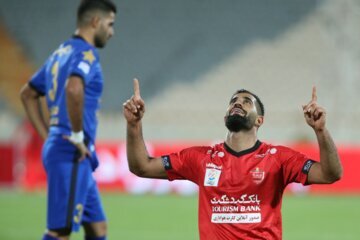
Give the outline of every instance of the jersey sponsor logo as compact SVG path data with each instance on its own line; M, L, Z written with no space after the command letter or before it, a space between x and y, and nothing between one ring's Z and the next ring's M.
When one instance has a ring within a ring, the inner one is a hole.
M221 174L221 170L216 169L212 168L207 168L206 170L204 182L204 186L218 186L219 179Z
M255 158L263 158L269 154L270 153L272 155L277 153L277 149L275 148L270 148L272 149L268 149L265 153L261 154L257 154L256 153Z
M228 196L225 194L220 197L215 197L210 200L212 214L211 217L211 222L216 223L257 223L261 222L261 208L260 201L257 194L243 194L238 197Z
M171 170L172 168L169 155L165 155L161 157L162 159L162 160L165 170Z
M83 61L79 63L78 66L79 69L86 74L88 74L90 70L90 65L87 63Z
M265 172L258 167L257 166L254 170L250 171L251 176L254 183L259 184L264 180L265 176Z
M304 174L308 174L311 167L314 163L316 161L311 160L307 160L304 164L302 170L302 171Z
M207 163L206 166L206 168L212 168L220 170L222 169L222 166L218 166L213 163Z
M231 212L229 213L236 212L260 212L261 210L259 205L243 206L239 206L228 205L224 206L212 206L212 212L223 212L221 213L227 212Z
M261 214L259 213L242 213L244 214L238 213L213 213L211 217L211 222L214 223L260 223L261 221Z
M222 205L229 204L253 204L255 203L259 205L260 203L260 201L257 194L247 195L249 194L242 194L239 198L233 197L229 197L225 194L226 195L222 195L221 198L218 198L214 197L214 198L210 200L211 204L218 204Z

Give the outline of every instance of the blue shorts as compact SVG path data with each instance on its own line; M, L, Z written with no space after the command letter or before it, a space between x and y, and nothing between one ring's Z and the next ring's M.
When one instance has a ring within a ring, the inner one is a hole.
M99 192L95 181L92 174L93 170L91 164L90 159L86 159L80 162L77 161L78 155L76 147L60 135L50 135L44 145L42 154L44 167L47 175L48 189L47 218L47 229L54 229L69 228L73 231L78 231L82 223L105 221L105 216L101 202Z

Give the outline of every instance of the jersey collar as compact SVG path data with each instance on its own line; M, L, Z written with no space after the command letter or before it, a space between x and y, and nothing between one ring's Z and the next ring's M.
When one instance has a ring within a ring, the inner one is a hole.
M255 151L260 147L261 143L259 140L257 140L253 147L250 148L239 152L237 152L232 149L224 142L224 147L226 151L233 155L237 157L243 156L244 155Z
M72 38L79 39L80 39L86 42L86 41L82 36L74 34L72 37Z
M74 34L72 37L74 39L79 39L83 41L88 45L95 49L95 47L85 40L86 39L82 37L82 36Z

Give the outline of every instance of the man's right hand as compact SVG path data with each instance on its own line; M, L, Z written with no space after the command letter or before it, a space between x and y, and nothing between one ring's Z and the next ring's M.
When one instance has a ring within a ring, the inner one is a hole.
M140 91L139 82L135 77L134 82L134 95L129 99L125 102L123 104L123 114L126 120L130 125L134 125L139 122L142 118L144 114L145 110L145 104L143 100L140 95Z
M63 137L69 141L78 149L79 153L80 157L79 155L78 161L83 161L86 157L90 157L91 155L90 151L89 150L83 141L79 142L73 140L71 136L64 135Z
M83 161L86 157L90 157L91 155L91 154L89 150L83 142L81 143L73 143L77 148L80 154L80 159L79 157L78 161Z

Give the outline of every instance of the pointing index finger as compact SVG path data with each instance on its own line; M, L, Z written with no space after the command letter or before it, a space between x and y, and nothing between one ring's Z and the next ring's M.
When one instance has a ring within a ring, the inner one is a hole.
M317 97L316 88L317 87L313 86L312 91L312 101L315 102L317 101Z
M134 94L135 98L141 98L140 95L140 91L139 82L137 78L134 78Z

